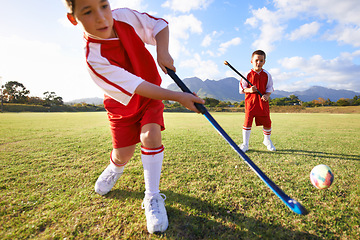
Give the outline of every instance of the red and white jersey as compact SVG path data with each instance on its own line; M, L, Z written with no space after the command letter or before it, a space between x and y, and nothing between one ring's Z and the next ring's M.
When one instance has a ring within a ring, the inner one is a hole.
M263 94L275 91L273 90L273 81L271 75L267 71L263 69L259 72L257 72L251 69L246 76L249 81ZM255 93L246 93L245 98L245 111L251 113L255 116L255 115L260 116L265 116L270 114L269 107L269 102L262 101L260 96L257 92ZM241 79L240 84L240 93L244 94L244 89L251 87L244 79Z
M89 36L85 36L86 42L86 58L88 69L93 80L105 93L105 102L108 95L113 100L115 100L125 106L129 107L128 111L132 112L136 111L149 100L134 93L136 89L144 80L160 86L161 82L161 78L157 70L156 64L153 58L145 46L145 44L156 45L155 37L160 31L166 27L168 23L164 20L159 18L155 18L145 13L141 13L125 8L113 10L114 28L118 38L108 39L96 39Z

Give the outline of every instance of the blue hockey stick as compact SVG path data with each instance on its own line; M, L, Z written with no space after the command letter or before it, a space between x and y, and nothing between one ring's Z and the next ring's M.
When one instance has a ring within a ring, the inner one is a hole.
M287 195L273 182L256 166L253 162L238 146L229 136L223 129L210 114L207 110L204 105L195 103L196 108L202 113L219 133L230 145L240 156L261 179L290 209L294 212L298 214L305 215L309 212L299 203L296 200L292 199ZM183 92L192 93L188 88L176 74L173 70L167 69L169 75L175 82Z

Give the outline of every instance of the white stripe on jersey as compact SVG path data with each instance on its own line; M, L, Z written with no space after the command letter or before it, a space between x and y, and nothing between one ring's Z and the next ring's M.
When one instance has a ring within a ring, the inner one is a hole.
M127 105L129 102L136 89L144 80L131 73L120 67L111 64L106 58L102 57L100 48L102 44L96 43L88 43L88 55L87 60L89 68L89 72L91 76L94 81L107 95L125 105Z

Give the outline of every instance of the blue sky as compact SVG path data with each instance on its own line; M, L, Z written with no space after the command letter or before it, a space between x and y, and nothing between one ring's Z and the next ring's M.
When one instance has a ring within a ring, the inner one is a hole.
M169 23L170 31L170 52L174 59L179 77L183 78L196 76L204 80L208 79L216 80L231 76L238 78L223 62L227 60L242 73L246 73L251 67L250 60L251 53L258 48L267 51L267 61L264 68L272 74L274 82L274 88L280 90L303 90L315 85L338 89L345 89L360 92L360 5L357 0L276 0L272 1L204 0L110 0L111 8L128 7L166 19ZM30 95L42 97L44 91L53 91L66 101L88 97L103 97L102 93L90 78L85 67L82 32L80 28L72 26L66 19L66 11L61 0L51 1L47 0L29 1L25 0L9 1L1 0L0 15L0 75L2 82L15 81L23 83L30 91ZM170 78L162 74L164 88L172 82ZM150 45L149 50L153 55L156 49Z

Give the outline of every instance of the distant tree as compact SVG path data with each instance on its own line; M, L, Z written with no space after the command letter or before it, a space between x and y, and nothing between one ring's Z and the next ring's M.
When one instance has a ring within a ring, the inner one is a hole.
M312 102L314 101L309 101L311 102L303 102L302 105L304 107L313 107L316 105Z
M290 95L289 98L289 100L287 102L288 105L301 105L301 100L297 97L299 96L294 95Z
M234 107L239 107L240 103L239 102L235 102L233 103Z
M168 100L164 100L162 101L165 106L169 106L170 105L170 101Z
M57 96L55 92L51 92L47 91L42 94L44 94L44 98L45 104L50 106L55 105L63 105L63 101L62 97L58 96Z
M3 92L3 96L5 101L12 103L24 103L27 101L28 97L27 95L31 92L30 91L26 89L26 87L21 83L14 81L10 81L5 84L5 88Z
M220 101L216 99L212 98L204 98L205 102L205 105L211 107L216 107L219 103Z
M181 104L177 102L173 102L173 103L166 106L169 108L182 108L182 105Z
M27 99L27 103L29 104L38 105L44 105L45 103L45 101L39 97L30 97Z
M298 97L294 95L290 95L289 97L285 97L281 98L270 99L269 104L272 105L281 106L290 105L299 104L301 102Z
M227 107L232 104L230 102L230 104L226 102L220 101L219 102L216 106L219 107Z
M355 95L357 96L354 96L352 105L357 106L359 106L360 104L360 94L359 96Z
M345 99L346 98L342 98L340 99L335 103L339 106L350 106L351 105L350 101L351 100L347 98Z
M317 106L324 106L326 102L327 101L323 98L319 97L318 99L314 100L313 101L314 105Z
M294 100L298 101L299 100L297 96L295 95L291 95L290 94L289 99L294 101Z

